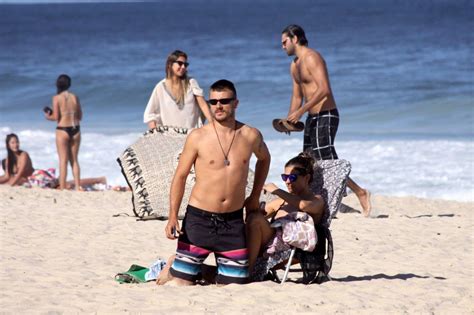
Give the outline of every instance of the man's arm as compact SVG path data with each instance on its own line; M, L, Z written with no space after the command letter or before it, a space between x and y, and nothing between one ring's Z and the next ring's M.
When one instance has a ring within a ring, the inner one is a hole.
M293 88L292 94L288 116L290 116L290 115L301 107L303 100L303 95L302 93L300 84L296 82L296 71L297 71L295 62L292 62L291 65L290 69L290 73L292 78Z
M306 101L301 107L297 109L288 116L288 121L295 123L300 119L303 114L322 101L329 96L330 92L329 83L326 67L324 61L319 54L311 54L305 58L305 62L306 68L310 74L312 79L317 87L316 91Z
M252 191L250 195L246 200L244 205L247 211L253 211L258 210L259 206L259 197L265 181L268 174L271 158L270 154L261 134L258 130L255 129L256 134L257 132L256 138L253 144L253 153L257 156L257 161L255 166L255 170L254 181Z
M174 228L178 233L180 232L178 220L178 212L184 194L186 181L188 175L197 157L198 130L194 130L187 138L185 145L179 159L178 165L171 184L170 195L170 205L168 223L165 229L166 236L170 239L176 239Z

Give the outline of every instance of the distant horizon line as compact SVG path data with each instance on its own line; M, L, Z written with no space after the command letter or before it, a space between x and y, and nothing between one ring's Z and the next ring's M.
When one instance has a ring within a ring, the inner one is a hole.
M158 2L162 0L23 0L0 0L0 5L5 4L23 5L40 4L67 4L88 3L124 3L147 2Z

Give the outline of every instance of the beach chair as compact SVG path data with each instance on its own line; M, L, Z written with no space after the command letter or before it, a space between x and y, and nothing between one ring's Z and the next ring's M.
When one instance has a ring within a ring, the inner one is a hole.
M303 272L302 282L306 284L315 283L321 283L330 279L329 272L332 266L333 254L334 254L332 236L329 228L332 220L336 214L346 190L346 182L351 170L351 166L349 162L345 160L324 160L315 162L318 166L315 170L314 178L311 188L314 193L322 196L325 201L325 212L321 222L315 226L318 238L318 242L315 249L311 252L307 252L293 247L288 250L273 254L265 258L259 258L255 267L256 270L255 275L257 280L270 279L279 282L283 284L287 279L290 271L296 271ZM284 277L280 280L277 273L277 269L285 268ZM294 263L299 263L301 268L297 269L290 269ZM261 275L265 275L262 279Z

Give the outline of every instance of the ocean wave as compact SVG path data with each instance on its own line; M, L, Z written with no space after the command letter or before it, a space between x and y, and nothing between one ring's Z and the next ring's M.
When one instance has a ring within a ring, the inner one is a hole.
M400 196L407 196L464 201L474 201L473 177L474 147L473 141L465 140L338 140L336 144L338 156L351 162L352 166L351 178L363 187L377 194ZM110 185L125 185L125 181L121 173L116 159L126 148L140 137L142 133L126 133L114 135L90 132L83 132L79 157L82 177L91 177L106 176ZM36 168L58 167L58 160L55 143L55 133L51 131L26 129L15 132L21 140L21 148L29 152ZM283 188L284 184L279 177L283 170L284 164L301 150L301 139L290 139L281 138L266 141L272 156L272 161L268 179ZM3 126L0 130L0 139L4 139L7 134L12 132L11 128ZM6 151L3 146L0 151L0 157L6 157ZM254 166L255 158L250 165ZM72 178L71 170L68 177Z

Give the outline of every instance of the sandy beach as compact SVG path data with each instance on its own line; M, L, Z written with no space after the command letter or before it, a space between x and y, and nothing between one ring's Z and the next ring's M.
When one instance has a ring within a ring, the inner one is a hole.
M0 186L1 236L1 300L2 312L11 313L42 312L76 313L89 312L110 313L133 312L186 313L260 313L267 312L279 314L310 313L397 313L472 314L474 310L473 295L473 246L472 203L402 197L373 196L375 218L366 219L356 212L340 213L331 225L335 246L334 264L331 274L333 281L307 286L290 282L282 286L271 281L246 285L230 285L225 287L201 286L182 288L157 286L152 282L144 284L120 284L113 280L116 273L126 271L131 264L149 265L159 257L165 258L174 252L175 242L166 239L163 232L166 221L138 221L132 216L112 216L121 213L132 215L129 193L111 191L82 193ZM344 199L344 203L356 209L359 205L353 195ZM294 273L291 278L297 279L300 274Z

